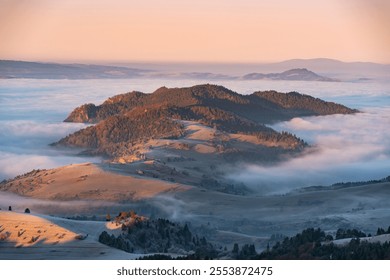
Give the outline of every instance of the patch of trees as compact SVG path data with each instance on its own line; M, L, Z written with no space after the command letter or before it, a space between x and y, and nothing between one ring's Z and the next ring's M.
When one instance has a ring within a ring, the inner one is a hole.
M378 228L376 234L377 236L385 234L390 234L390 225L387 230L386 230L382 228Z
M294 149L301 149L308 146L308 145L303 139L299 138L295 135L285 131L283 131L280 133L273 131L269 131L267 132L257 132L253 134L259 139L259 140L267 142L275 143L282 147Z
M282 107L283 108L288 109L292 111L298 109L306 111L308 113L319 115L340 114L348 114L355 113L359 112L342 105L331 102L327 102L317 98L307 95L301 94L297 92L282 93L274 91L262 91L260 92L255 92L253 95L259 98L266 100Z
M99 242L131 253L173 253L187 255L191 254L198 258L212 257L210 252L214 250L214 246L207 241L205 237L200 237L191 232L187 224L183 225L172 222L166 219L140 219L134 218L131 222L122 224L122 233L118 236L108 234L105 230L99 235ZM123 218L123 213L122 217L117 218L114 220L118 222Z
M199 185L204 188L221 192L230 194L239 195L245 195L250 193L250 191L247 186L246 187L243 183L239 184L233 184L229 183L221 182L215 179L209 177L205 175L203 175Z
M231 252L231 258L241 260L252 259L256 258L257 254L255 247L253 244L247 244L243 245L240 249L239 244L235 243Z
M176 259L169 255L161 254L152 254L154 255L149 255L138 258L137 260L172 260Z
M255 256L249 256L248 259L324 259L347 260L371 260L390 259L390 242L381 243L377 242L369 242L361 239L358 237L367 237L365 233L355 229L339 229L336 234L336 239L352 238L346 245L337 245L332 242L333 236L327 234L320 229L309 228L292 237L286 237L282 242L278 242L271 248L267 248L267 250ZM379 228L377 232L382 233Z
M135 144L144 141L155 138L176 138L182 136L184 132L183 126L177 122L165 116L161 111L155 110L148 110L140 114L134 114L113 116L106 119L97 124L78 131L62 139L52 145L59 145L95 149L97 153L112 156L121 156L124 150L126 151Z
M336 233L335 239L338 240L336 239L354 238L358 238L367 237L367 235L363 232L356 229L338 229Z
M99 221L103 220L102 218L95 215L90 216L84 215L76 215L72 216L68 216L64 217L66 219L73 220L88 221L86 220L93 221Z
M8 187L11 185L6 184L11 182L12 185L12 181L21 179L25 179L26 178L35 176L41 172L46 171L46 169L34 169L31 171L17 176L12 179L8 179L8 180L5 179L0 182L0 190L7 190L7 186Z
M375 184L380 183L390 182L390 176L387 176L387 177L377 180L362 181L356 182L340 182L330 185L333 187L343 187L343 188L360 186L365 185Z

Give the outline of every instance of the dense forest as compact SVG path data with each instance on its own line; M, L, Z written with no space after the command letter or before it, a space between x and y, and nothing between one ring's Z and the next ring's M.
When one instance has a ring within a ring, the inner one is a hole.
M194 254L211 257L216 257L216 252L212 244L207 241L205 237L201 237L191 232L187 224L181 224L172 222L166 219L149 219L139 216L132 211L128 212L120 212L113 222L121 225L122 232L119 236L110 235L105 231L100 234L99 238L99 242L131 253L139 253L143 254L150 253L158 253L156 252L179 254L183 255Z
M158 110L147 110L141 114L137 113L132 113L124 115L119 115L110 117L94 126L91 126L76 132L62 139L53 145L61 145L91 149L97 154L101 154L111 156L116 156L120 155L135 143L139 143L145 140L156 138L177 138L184 134L184 126L170 118L166 117L166 112Z
M373 260L390 259L390 243L387 241L383 243L377 242L370 242L367 240L360 240L367 234L355 229L339 229L336 234L336 239L352 238L344 245L336 245L333 241L333 236L327 234L320 229L309 228L305 230L293 237L287 237L281 242L277 242L272 248L253 257L248 257L254 259L323 259L346 260ZM378 227L377 235L386 234L390 234L390 228L386 231Z
M291 92L284 94L274 91L260 91L252 94L257 97L268 101L278 105L286 109L296 110L300 110L305 111L310 114L324 115L335 114L335 111L340 114L347 114L357 112L356 110L352 110L344 106L337 104L333 102L326 102L318 98L314 98L308 95L301 94L297 92Z
M356 229L338 229L334 236L318 228L308 228L292 237L284 237L282 241L276 242L271 248L269 244L265 251L258 253L253 244L245 244L240 247L237 243L230 249L209 242L206 238L193 233L187 224L174 223L166 219L149 219L138 215L134 211L122 212L111 222L121 225L122 231L120 235L108 234L105 230L99 237L99 242L132 253L138 253L142 254L155 253L139 258L143 259L261 259L267 260L280 259L302 259L371 260L390 259L390 242L371 242L370 237L390 234L390 226L386 229L378 228L373 236ZM344 240L338 244L336 240Z

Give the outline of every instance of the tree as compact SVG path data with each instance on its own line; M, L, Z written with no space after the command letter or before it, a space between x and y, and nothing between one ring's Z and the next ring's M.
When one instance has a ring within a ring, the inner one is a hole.
M248 259L249 257L253 257L257 255L254 244L248 245L250 244L245 244L242 248L239 255L241 256L238 256L242 259Z
M24 212L25 213L30 213L30 209L28 208L26 208Z
M192 238L192 236L191 232L190 232L187 224L184 225L186 226L184 226L182 231L181 232L184 239L185 244L188 245L189 241L190 242Z
M129 213L130 217L133 219L135 219L137 216L136 212L133 210L132 209Z
M10 211L12 211L12 207L10 205L8 209Z
M386 233L384 229L382 228L378 228L377 231L376 235L381 235Z
M237 243L235 243L233 247L232 253L237 254L239 253L239 247Z

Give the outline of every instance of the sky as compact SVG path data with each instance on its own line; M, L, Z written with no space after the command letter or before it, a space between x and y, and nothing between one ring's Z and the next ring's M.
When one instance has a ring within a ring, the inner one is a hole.
M113 1L95 0L74 0L60 1L38 0L0 0L0 59L69 62L128 62L133 61L146 62L151 61L174 62L273 62L296 58L312 58L323 57L349 61L368 61L382 63L390 63L390 16L390 1L382 0L321 0L317 1L303 0L288 1L276 0L191 0L117 0Z

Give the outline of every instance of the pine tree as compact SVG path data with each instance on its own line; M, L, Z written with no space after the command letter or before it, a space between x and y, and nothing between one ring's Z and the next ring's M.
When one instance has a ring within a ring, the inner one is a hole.
M233 247L232 253L238 255L239 251L239 246L236 242Z

